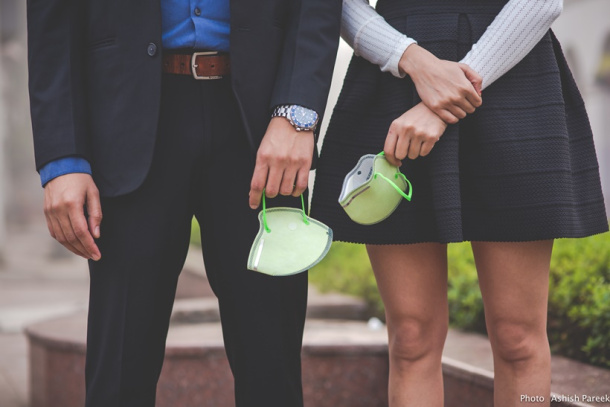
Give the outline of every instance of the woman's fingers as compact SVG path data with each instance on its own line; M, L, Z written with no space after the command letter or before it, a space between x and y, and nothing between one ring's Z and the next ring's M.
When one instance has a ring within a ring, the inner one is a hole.
M467 114L466 110L470 110L474 113L474 107L468 103L462 107L455 105L450 107L450 110L451 114L459 119L464 119L467 115Z
M436 142L432 140L429 140L425 142L421 145L420 154L419 152L420 156L427 156L432 150L436 143Z
M458 123L460 118L453 114L449 109L451 106L446 107L448 108L440 108L435 111L440 118L446 123L450 124L454 124Z
M469 100L475 107L479 107L482 103L482 97L481 99L482 90L482 86L483 78L475 71L471 67L467 65L462 63L458 63L458 65L462 70L467 78L474 88L476 92L478 97L472 97L471 93L468 96Z
M410 145L412 144L411 135L408 129L405 128L398 138L396 145L396 151L395 155L396 159L401 161L405 159L409 154Z
M464 118L466 114L473 113L482 103L481 97L482 79L475 71L465 64L440 59L425 49L414 44L408 47L399 61L399 67L401 71L409 75L415 86L418 94L427 107L446 123L453 124Z
M395 154L396 152L396 146L398 139L398 135L394 128L391 126L385 141L384 149L384 153L386 158L390 164L397 166L401 166L402 162L396 158Z
M422 142L420 141L415 141L414 139L414 141L410 143L408 153L408 158L413 160L419 157L422 144Z
M404 158L415 159L419 157L428 155L442 135L447 127L446 123L422 102L403 114L392 122L385 142L384 151L389 162L394 165L399 165Z

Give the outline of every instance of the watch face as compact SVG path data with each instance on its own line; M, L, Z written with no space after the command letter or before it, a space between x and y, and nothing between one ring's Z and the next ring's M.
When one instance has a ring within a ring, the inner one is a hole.
M313 128L317 123L318 117L317 113L313 110L300 106L292 106L290 110L290 116L292 120L297 126L302 128L309 129Z

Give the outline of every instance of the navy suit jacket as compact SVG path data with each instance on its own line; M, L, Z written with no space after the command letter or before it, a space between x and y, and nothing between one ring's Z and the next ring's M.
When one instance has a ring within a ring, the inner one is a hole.
M159 0L27 0L30 103L37 169L58 158L80 155L92 164L93 176L102 196L118 196L135 190L144 180L151 164L157 130L161 91L161 16ZM254 155L269 123L270 107L281 104L300 104L322 113L325 107L339 40L341 0L231 0L231 81Z

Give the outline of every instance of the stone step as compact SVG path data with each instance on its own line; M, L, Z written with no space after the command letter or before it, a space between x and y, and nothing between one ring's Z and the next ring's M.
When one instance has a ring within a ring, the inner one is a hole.
M327 294L320 294L314 287L310 287L309 292L307 312L307 317L311 319L323 319L356 320L360 321L365 320L369 316L368 307L364 301L350 296L335 293ZM176 299L172 314L172 322L179 323L194 323L217 322L220 317L217 300L213 297L203 297L201 298L188 298Z
M353 320L362 321L367 319L371 316L369 307L364 300L343 294L335 293L320 293L315 287L310 285L309 290L307 312L307 317L313 319L328 319Z
M387 407L387 374L388 370L386 333L384 329L370 330L365 322L343 321L307 320L303 346L303 373L304 395L307 406L326 407L346 406L355 407ZM224 351L220 322L188 324L173 323L168 335L166 356L158 387L157 407L233 407L233 381ZM79 407L83 405L84 394L85 314L81 314L36 324L27 329L30 349L31 407Z
M332 320L307 320L303 344L303 380L305 403L306 407L386 407L388 363L386 329L371 330L365 322ZM223 346L220 322L192 323L174 323L169 331L165 361L158 388L157 407L233 407L233 383ZM30 326L27 331L30 349L30 375L31 407L81 407L84 396L85 314L80 314ZM443 361L446 407L461 407L466 406L493 407L493 380L491 351L487 339L480 335L450 330L446 343ZM552 357L552 389L557 400L551 405L560 407L610 406L607 402L591 403L568 400L572 396L607 396L610 371L593 367L558 357Z

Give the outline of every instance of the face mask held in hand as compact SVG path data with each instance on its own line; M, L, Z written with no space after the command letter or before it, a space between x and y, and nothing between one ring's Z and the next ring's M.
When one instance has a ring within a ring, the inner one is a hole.
M302 209L280 207L267 209L265 195L263 191L262 201L263 209L259 214L260 229L250 250L247 269L274 276L283 276L295 274L308 270L323 259L330 249L333 234L331 229L324 224L306 215L303 196L301 194Z
M365 225L372 225L382 221L391 215L403 199L411 200L413 190L410 181L400 172L399 168L388 163L383 152L376 155L368 154L361 157L357 165L345 178L339 199L339 203L354 222ZM404 192L408 189L408 193Z

